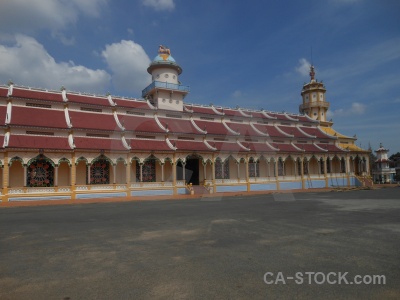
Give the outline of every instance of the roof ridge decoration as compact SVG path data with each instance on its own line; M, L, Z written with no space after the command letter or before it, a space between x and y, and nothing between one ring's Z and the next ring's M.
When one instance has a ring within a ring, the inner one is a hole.
M189 110L186 106L186 105L183 106L184 110L185 111L191 113L195 112L193 110ZM193 105L192 106L193 108Z
M61 89L61 93L63 101L64 102L68 102L67 94L66 90L64 86L62 86Z
M294 121L299 121L299 119L292 118L286 111L284 114L289 120Z
M277 119L277 117L273 117L269 115L266 111L262 110L261 111L260 110L261 114L265 116L266 118L271 119Z
M236 142L240 147L247 151L248 151L252 150L246 147L237 139Z
M316 147L322 151L327 152L328 152L328 149L325 149L320 146L314 142L312 144Z
M335 146L340 149L344 151L349 152L350 151L348 147L346 148L348 149L342 148L344 147L341 147L339 142L335 142Z
M171 142L167 136L165 140L165 141L169 147L173 150L177 150L178 148L174 146Z
M225 113L223 111L221 112L217 110L214 106L215 105L210 105L211 108L216 114L221 115L225 115Z
M71 149L75 149L76 147L74 143L73 134L71 133L69 133L68 138L68 142Z
M317 136L311 135L307 133L301 129L299 123L298 125L297 123L295 127L304 135L311 138L317 138L315 137Z
M225 122L224 120L221 121L222 123L229 132L235 135L240 135L240 133L235 131L228 126Z
M280 129L278 125L274 124L272 125L282 134L288 137L289 137L293 138L294 136L294 135L286 133L286 132Z
M199 127L198 126L195 122L193 118L194 117L190 117L190 121L192 124L200 133L207 134L207 131L205 130L203 130Z
M10 132L6 132L5 136L4 134L3 148L4 148L8 147L10 136Z
M108 93L107 98L111 106L116 106L116 104L113 100L110 93Z
M264 142L272 149L276 151L280 151L280 149L278 148L276 148L273 146L267 141Z
M203 141L206 146L207 147L211 150L215 151L218 149L210 145L206 139L204 137Z
M159 127L166 132L169 132L170 130L162 125L162 124L158 118L156 112L154 115L154 118ZM168 124L167 122L167 126L168 128Z
M121 130L124 131L125 131L125 128L120 122L116 111L113 111L113 115L116 123Z
M124 147L128 150L131 150L131 148L129 144L127 142L124 135L122 133L121 137L122 143Z
M12 95L13 91L14 83L10 80L8 84L8 90L7 97L13 96Z
M246 114L241 108L238 108L238 110L244 117L248 117L252 118L254 116Z
M71 119L69 115L69 111L67 106L65 107L64 108L64 113L66 121L68 128L72 128L73 126L72 127Z
M6 125L10 123L11 122L12 112L12 103L11 101L7 103L6 116L5 123Z
M338 139L339 138L335 135L336 136L332 136L330 135L320 128L320 126L315 127L318 128L316 129L320 131L318 132L320 132L324 135L330 138Z
M254 126L253 122L250 121L249 124L254 131L263 136L269 136L269 134L267 133L265 133L261 131Z
M305 150L301 148L296 145L291 141L290 143L293 147L299 151L305 152Z
M150 108L150 109L155 110L157 110L157 107L153 106L149 100L149 99L146 98L146 100L145 98L146 102Z
M310 120L311 121L315 123L319 123L319 121L311 118L308 114L303 114L303 116L304 116Z

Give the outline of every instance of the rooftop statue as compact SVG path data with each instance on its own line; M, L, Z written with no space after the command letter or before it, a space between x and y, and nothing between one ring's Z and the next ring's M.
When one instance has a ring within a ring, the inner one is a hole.
M171 55L170 49L167 47L163 45L160 45L159 48L158 53L160 54L164 54Z

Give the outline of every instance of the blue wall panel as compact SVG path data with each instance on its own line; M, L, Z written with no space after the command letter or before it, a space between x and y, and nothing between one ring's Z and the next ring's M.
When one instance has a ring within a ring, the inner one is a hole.
M103 193L85 194L77 194L76 197L78 199L98 198L102 198L117 197L125 197L128 195L124 192L120 193Z
M245 185L241 186L217 186L216 189L217 192L230 192L243 191L247 191L247 186Z
M165 190L143 190L131 191L131 196L149 196L166 195L173 195L173 190L171 189L167 189Z
M302 188L302 184L301 181L299 182L280 182L280 189L283 190L297 189L301 189Z
M311 180L311 183L308 179L305 183L305 188L325 188L326 186L325 180Z
M9 201L30 201L47 200L62 200L71 199L71 196L48 196L46 197L17 197L9 198Z
M250 189L251 191L255 191L272 190L276 190L277 188L275 183L273 184L252 184L250 185Z

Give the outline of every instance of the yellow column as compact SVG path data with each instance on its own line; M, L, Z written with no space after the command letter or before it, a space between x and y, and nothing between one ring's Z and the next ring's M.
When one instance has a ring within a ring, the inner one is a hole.
M276 182L276 186L277 190L280 190L280 184L278 176L279 176L279 171L278 167L279 157L277 161L277 159L274 160L274 166L275 170L274 170Z
M177 195L176 177L176 165L175 154L173 154L173 160L171 164L172 164L172 168L173 182L173 194L176 195Z
M213 192L216 193L216 188L215 173L215 162L214 153L212 156L211 168L212 166L212 175L211 179L212 177Z
M327 160L325 156L323 161L324 165L324 169L323 167L325 179L326 185L326 187L329 187L329 183L327 171Z
M249 174L249 164L247 155L246 154L245 163L245 174L246 178L247 192L251 191L250 190Z
M74 151L72 155L71 166L71 199L76 199L76 162L75 153Z
M305 189L304 174L304 163L303 159L300 160L301 170L301 177L302 185L302 189Z
M130 195L130 187L131 181L130 183L131 177L131 163L129 160L126 165L126 190L128 198Z
M8 163L9 163L8 158L8 154L7 150L4 154L4 158L3 177L3 187L2 191L3 197L3 202L8 202L8 195L9 177L9 167Z

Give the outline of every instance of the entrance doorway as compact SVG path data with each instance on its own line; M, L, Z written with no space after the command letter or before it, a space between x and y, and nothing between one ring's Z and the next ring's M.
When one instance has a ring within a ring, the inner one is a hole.
M197 158L191 158L186 160L185 171L185 181L188 183L192 183L192 185L199 185L199 159Z

